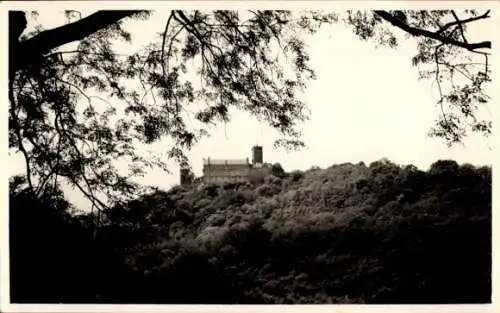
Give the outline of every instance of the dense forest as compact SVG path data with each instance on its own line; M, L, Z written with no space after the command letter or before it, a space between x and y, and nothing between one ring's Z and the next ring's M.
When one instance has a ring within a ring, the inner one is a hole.
M55 190L36 197L23 189L20 179L10 179L10 220L11 302L64 303L219 303L225 304L334 303L483 303L491 301L491 167L479 167L448 160L437 161L425 172L411 165L401 166L384 159L368 165L345 163L323 169L315 167L305 171L276 171L261 181L235 184L176 186L167 191L158 191L131 202L118 204L103 215L97 228L94 215L73 215L71 205Z

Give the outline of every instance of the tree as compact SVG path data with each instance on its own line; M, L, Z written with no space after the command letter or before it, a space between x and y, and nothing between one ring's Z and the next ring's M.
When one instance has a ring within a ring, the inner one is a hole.
M271 168L272 175L276 176L277 177L284 177L285 173L285 172L280 163L274 163Z
M247 111L276 129L284 136L276 141L277 146L296 148L303 146L297 126L308 118L307 107L296 96L316 74L308 65L308 55L301 34L314 33L324 23L335 23L340 15L315 11L302 12L298 15L288 11L217 11L207 12L167 11L164 28L154 42L134 53L120 55L114 46L118 42L131 42L131 36L123 24L135 19L136 26L151 15L151 11L98 11L83 18L79 12L65 11L68 21L66 25L46 30L38 26L33 33L23 33L27 25L26 12L9 11L9 105L9 148L21 152L26 162L26 180L28 188L37 195L65 183L80 190L92 203L93 208L104 209L109 203L141 192L141 187L130 180L145 173L145 168L158 166L166 170L166 159L174 159L183 166L189 165L184 151L208 134L205 125L228 120L230 107ZM478 49L492 47L490 42L469 43L466 38L466 25L489 18L489 11L482 15L469 9L460 20L455 10L442 11L399 11L349 12L343 21L352 26L356 35L363 39L374 38L380 43L395 47L398 40L386 27L392 25L415 37L418 43L418 51L413 61L424 78L434 75L439 86L447 78L451 83L456 72L471 80L461 88L452 84L447 94L440 90L443 113L433 134L453 143L461 140L468 128L490 134L491 122L476 120L477 107L489 99L482 89L489 79L488 53ZM169 136L173 142L165 158L155 155L147 157L138 154L133 148L136 143L150 143ZM477 61L457 61L465 52L485 57L479 68ZM129 173L120 173L114 163L119 158L129 163ZM192 126L185 122L193 116L199 126ZM194 102L205 106L193 113ZM199 76L199 82L188 78L189 73ZM455 112L444 112L445 103ZM285 58L292 70L283 67ZM63 48L68 44L76 46L70 50ZM436 69L425 69L434 63Z
M376 38L379 43L393 47L397 46L397 41L391 29L387 29L388 25L405 32L408 37L412 35L417 42L417 52L412 61L413 65L419 67L419 77L423 79L433 79L437 87L439 95L437 100L441 113L429 135L443 138L449 146L460 143L469 132L477 132L487 136L491 134L491 119L482 119L478 111L485 108L490 98L484 90L491 80L491 69L489 61L491 46L491 41L485 40L471 42L467 32L469 26L490 18L490 9L480 13L476 10L466 10L460 13L453 10L421 11L383 11L377 10L372 12L348 12L347 22L353 25L355 33L362 39Z

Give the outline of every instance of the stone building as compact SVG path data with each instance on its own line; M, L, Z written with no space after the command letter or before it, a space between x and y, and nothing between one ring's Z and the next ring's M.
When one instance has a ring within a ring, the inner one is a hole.
M191 184L193 182L194 176L189 168L181 167L180 172L180 184L183 185Z
M250 163L249 158L243 159L214 159L208 158L203 160L203 182L208 183L217 183L215 184L234 182L242 182L260 178L270 174L271 172L271 164L263 162L263 150L262 146L254 146L252 149L252 162Z

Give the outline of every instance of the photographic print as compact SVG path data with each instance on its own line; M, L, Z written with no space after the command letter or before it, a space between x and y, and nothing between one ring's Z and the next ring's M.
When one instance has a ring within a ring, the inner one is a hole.
M402 6L400 10L357 7L354 1L340 7L261 3L227 3L226 7L205 2L179 3L158 2L153 6L81 5L77 2L3 5L8 19L8 148L8 275L10 304L242 304L406 304L487 304L492 302L492 87L492 8L467 3L457 7L424 9Z

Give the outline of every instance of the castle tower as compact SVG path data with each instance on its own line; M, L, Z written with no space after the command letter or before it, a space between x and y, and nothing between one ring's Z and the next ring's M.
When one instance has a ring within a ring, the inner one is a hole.
M254 165L259 164L263 164L263 147L261 146L257 146L257 145L252 148L252 164Z
M190 169L188 168L181 168L180 171L180 184L183 185L189 184L192 182L191 179L192 178Z

